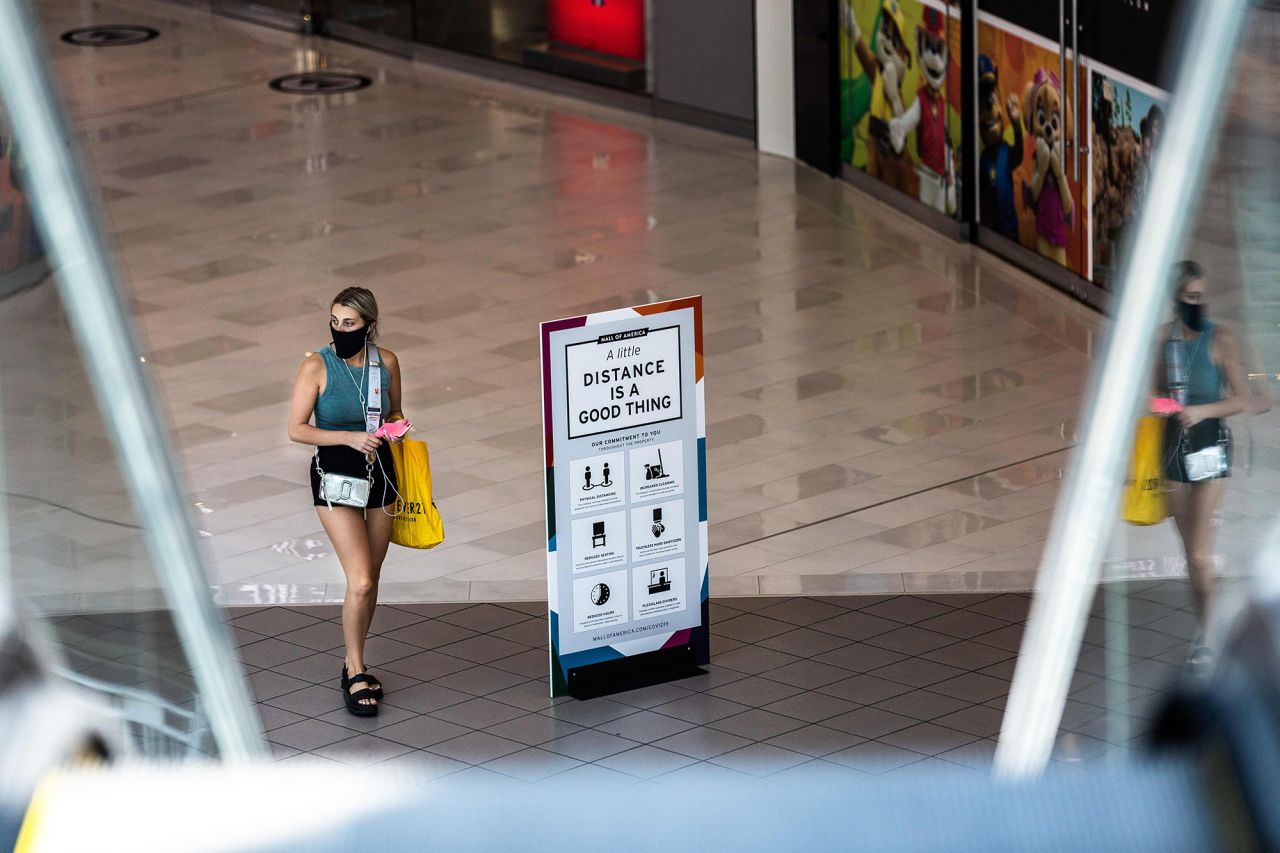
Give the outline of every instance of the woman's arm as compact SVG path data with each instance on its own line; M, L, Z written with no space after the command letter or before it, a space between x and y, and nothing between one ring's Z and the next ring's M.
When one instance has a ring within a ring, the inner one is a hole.
M365 432L352 432L321 429L310 424L316 401L325 381L325 370L321 356L312 354L305 359L298 372L293 388L288 426L288 435L291 441L316 446L348 446L362 452L372 451L381 444L381 440Z
M1224 374L1230 395L1215 403L1188 407L1181 416L1184 426L1192 426L1202 420L1209 418L1225 418L1245 411L1248 406L1248 388L1238 342L1234 333L1225 326L1219 326L1215 338L1219 364Z
M390 421L400 421L406 419L401 407L401 397L402 391L400 367L397 356L393 352L385 349L381 350L388 372L390 380L390 387L388 395L389 413L385 420Z

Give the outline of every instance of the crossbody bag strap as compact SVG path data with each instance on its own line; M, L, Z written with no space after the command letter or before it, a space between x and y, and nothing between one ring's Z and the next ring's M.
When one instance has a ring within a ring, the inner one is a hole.
M366 356L366 360L369 370L369 380L368 397L366 403L366 431L370 433L376 432L381 425L383 409L382 402L381 359L378 348L374 344L369 344Z

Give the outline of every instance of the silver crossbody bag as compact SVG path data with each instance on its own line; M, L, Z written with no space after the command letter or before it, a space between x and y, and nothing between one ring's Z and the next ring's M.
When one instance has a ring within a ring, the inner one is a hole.
M1225 428L1220 427L1218 442L1195 452L1186 452L1186 430L1183 434L1183 462L1188 481L1195 482L1220 476L1228 470L1227 453L1227 445L1229 441Z
M327 473L320 467L319 448L317 445L314 455L314 464L320 479L318 498L326 503L331 511L334 504L359 508L367 508L373 484L373 469L375 462L375 454L366 454L366 476L362 478L333 472ZM365 404L366 432L376 432L381 423L382 406L380 358L377 348L370 343L366 353L366 368L369 372L369 397Z

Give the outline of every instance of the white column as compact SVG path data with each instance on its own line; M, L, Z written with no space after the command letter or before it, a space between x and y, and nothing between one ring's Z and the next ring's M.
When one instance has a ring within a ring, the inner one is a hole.
M756 66L756 107L757 145L760 151L790 158L795 156L794 52L793 47L793 0L755 0Z

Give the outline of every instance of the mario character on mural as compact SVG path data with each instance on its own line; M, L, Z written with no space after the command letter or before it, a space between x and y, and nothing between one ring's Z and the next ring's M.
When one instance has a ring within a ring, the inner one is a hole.
M844 16L842 22L866 74L874 80L868 117L868 150L867 173L911 195L916 195L916 174L905 148L905 136L894 137L890 123L895 119L900 119L906 111L901 90L907 69L911 68L911 56L904 37L905 19L898 0L883 0L871 50L866 46L856 21L851 14Z
M916 130L916 144L920 165L918 169L918 197L921 202L948 215L954 215L956 208L956 188L954 162L947 134L947 105L945 89L948 61L948 48L942 11L926 7L916 33L917 53L923 81L912 104L903 115L890 121L892 143L899 149L912 130Z
M1023 203L1035 212L1036 249L1042 255L1062 265L1067 265L1067 234L1072 222L1073 206L1070 189L1063 170L1062 145L1070 125L1070 108L1062 93L1059 81L1052 71L1040 67L1025 92L1023 122L1035 145L1031 182L1023 184Z
M1019 240L1019 227L1014 195L1013 172L1023 161L1023 134L1017 96L1010 95L1003 109L1000 98L998 69L989 56L982 54L978 60L979 84L979 131L982 148L979 161L980 222L1013 241ZM1013 137L1012 145L1005 140L1006 110Z

